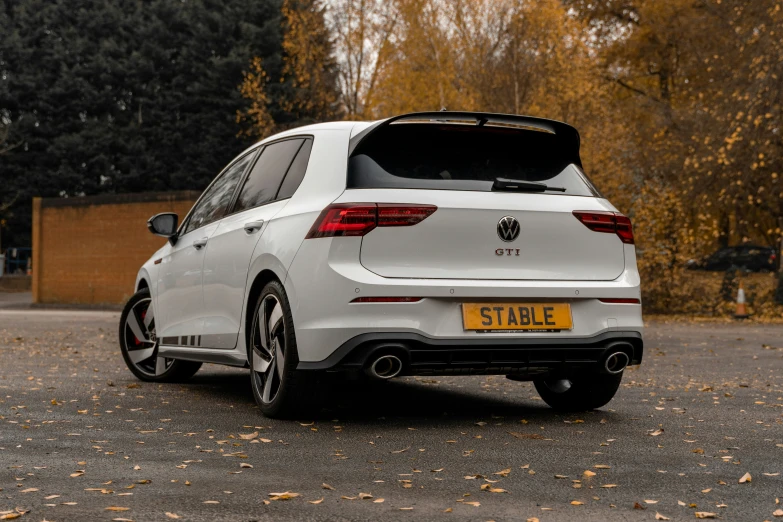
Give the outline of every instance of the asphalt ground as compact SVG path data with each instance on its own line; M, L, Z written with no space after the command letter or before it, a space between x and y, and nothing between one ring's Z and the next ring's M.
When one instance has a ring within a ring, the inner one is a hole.
M783 468L783 325L652 323L646 331L646 357L641 367L627 370L617 397L606 408L588 413L562 416L545 407L530 383L511 382L500 376L403 378L379 385L362 382L337 383L329 392L329 408L316 417L282 422L263 418L252 401L248 370L205 365L193 379L181 384L140 383L125 369L117 343L117 313L2 310L0 314L0 519L41 520L529 520L691 520L706 512L724 520L777 520L773 513L783 507Z

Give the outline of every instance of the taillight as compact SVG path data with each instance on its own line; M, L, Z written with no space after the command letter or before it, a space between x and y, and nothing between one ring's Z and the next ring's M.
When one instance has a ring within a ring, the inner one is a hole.
M333 204L324 209L307 234L306 239L326 237L345 236L363 236L376 227L407 226L415 225L425 219L437 210L436 206L426 205L359 203L355 204L349 203L347 204Z
M634 238L632 226L630 219L624 215L618 212L604 211L573 211L573 215L589 229L597 232L610 233L614 233L620 238L623 243L634 244Z

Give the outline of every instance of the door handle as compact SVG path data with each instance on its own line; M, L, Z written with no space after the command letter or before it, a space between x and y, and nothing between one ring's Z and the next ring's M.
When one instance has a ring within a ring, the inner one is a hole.
M247 234L252 234L256 232L261 229L264 223L263 219L258 221L250 222L244 224L244 229Z
M198 251L199 250L204 247L207 243L208 242L208 238L204 238L196 240L193 243L194 249L195 247Z

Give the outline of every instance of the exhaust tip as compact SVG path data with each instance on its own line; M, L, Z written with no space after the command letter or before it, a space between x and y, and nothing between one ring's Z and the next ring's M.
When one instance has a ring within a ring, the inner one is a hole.
M630 361L628 355L624 352L615 352L608 356L605 361L604 367L606 371L610 374L618 374L622 372L627 366Z
M384 355L375 359L368 369L368 372L372 377L380 379L389 379L397 376L402 370L402 361L397 356L391 355Z

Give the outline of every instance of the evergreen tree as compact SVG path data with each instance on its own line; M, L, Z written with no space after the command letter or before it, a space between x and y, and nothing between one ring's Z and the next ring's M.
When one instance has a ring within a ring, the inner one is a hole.
M4 244L30 244L31 196L62 197L109 192L132 192L203 188L229 160L250 143L249 138L238 138L235 114L250 104L236 88L251 57L260 56L272 77L279 78L283 71L281 0L185 0L179 3L165 0L0 0L0 122L11 129L6 143L21 144L0 157L0 204L14 202L0 217L6 220ZM285 110L285 86L269 86L269 112L278 120L295 119Z

